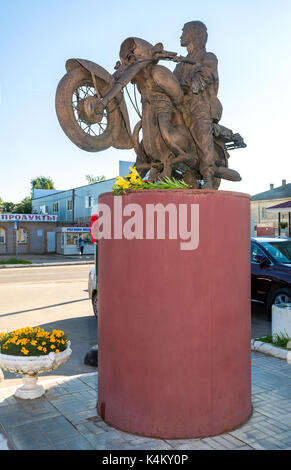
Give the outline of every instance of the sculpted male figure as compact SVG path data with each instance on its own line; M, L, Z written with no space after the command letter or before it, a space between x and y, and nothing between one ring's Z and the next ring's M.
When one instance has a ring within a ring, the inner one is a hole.
M222 106L217 97L218 87L219 81L217 67L218 62L215 55L206 51L207 33L207 28L201 21L193 21L185 24L182 30L181 40L181 46L186 47L188 52L188 57L195 61L195 65L187 63L181 63L176 66L174 73L181 85L184 92L183 116L188 127L195 142L200 162L200 172L203 176L204 184L203 188L208 189L212 189L212 177L214 173L214 152L213 131L212 124L220 120L222 112Z

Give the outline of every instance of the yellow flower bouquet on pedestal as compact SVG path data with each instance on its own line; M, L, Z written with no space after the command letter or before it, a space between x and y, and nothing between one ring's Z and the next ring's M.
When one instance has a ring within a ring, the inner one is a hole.
M190 187L184 180L178 180L174 178L171 179L167 177L165 177L154 183L142 179L135 167L129 166L130 173L124 177L118 176L115 183L112 188L114 194L119 195L129 190L154 189L186 189Z

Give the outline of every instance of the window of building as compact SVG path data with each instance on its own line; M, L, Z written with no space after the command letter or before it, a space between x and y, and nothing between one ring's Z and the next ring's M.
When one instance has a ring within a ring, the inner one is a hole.
M93 197L91 196L87 196L86 199L86 208L92 208L93 204Z
M66 245L72 246L77 245L78 241L79 235L78 233L67 233L66 236Z
M262 218L265 218L263 219L267 218L267 215L266 208L262 207L261 210L261 214Z
M67 200L67 211L72 211L73 207L73 201L71 200Z
M53 204L53 213L55 213L59 212L59 204L60 203L56 202L54 203Z
M44 205L42 205L41 207L40 205L39 211L40 209L40 213L45 214L49 213L48 212L48 206Z
M0 244L5 244L6 240L6 233L5 229L0 228Z
M91 234L90 232L86 232L82 234L83 240L84 238L84 243L87 244L91 244Z
M26 229L20 228L18 231L18 244L27 244L28 234Z

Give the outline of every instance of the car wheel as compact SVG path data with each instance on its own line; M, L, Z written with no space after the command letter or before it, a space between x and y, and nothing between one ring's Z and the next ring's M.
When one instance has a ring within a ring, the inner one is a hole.
M269 297L267 304L267 310L268 316L271 320L272 309L272 304L278 305L287 303L291 303L291 289L287 288L283 288L276 291L270 296Z
M97 319L98 315L98 310L97 305L98 297L97 292L94 292L92 296L92 303L94 314L96 317Z

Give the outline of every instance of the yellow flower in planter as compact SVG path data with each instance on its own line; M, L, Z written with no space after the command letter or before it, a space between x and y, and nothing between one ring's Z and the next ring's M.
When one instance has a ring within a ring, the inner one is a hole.
M113 186L113 190L114 188L121 189L127 189L129 186L131 184L122 177L118 176L117 179L116 183Z
M68 341L65 333L61 330L53 330L53 333L44 330L39 327L34 328L26 327L6 333L2 332L0 334L0 353L15 356L43 356L57 349L62 353L67 347Z
M133 183L142 184L142 180L140 176L135 167L132 168L130 165L129 168L131 172L130 174L126 175L126 178L130 178L130 182Z

